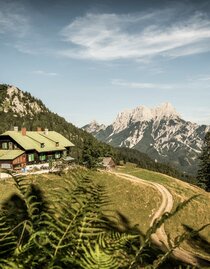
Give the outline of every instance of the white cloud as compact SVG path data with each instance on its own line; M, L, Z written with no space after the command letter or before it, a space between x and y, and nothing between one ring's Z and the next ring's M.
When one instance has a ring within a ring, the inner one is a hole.
M0 34L10 34L14 35L18 37L23 37L28 32L29 26L29 21L28 17L25 12L23 7L22 6L17 4L17 3L8 2L4 2L0 2L1 7L0 12Z
M77 18L63 29L61 33L63 40L69 43L70 48L66 50L60 51L60 54L72 58L103 60L128 59L133 59L137 60L155 56L176 57L210 51L210 20L201 13L196 13L183 19L177 18L180 12L179 9L166 9L161 11L156 11L152 13L137 13L125 15L113 14L95 14L89 13L82 17Z
M41 70L36 70L31 73L33 74L47 76L57 76L58 74L59 73L52 72L48 72Z
M128 88L143 89L164 89L162 90L172 89L173 87L174 86L165 84L151 83L145 83L133 82L129 82L119 79L114 79L111 81L112 85L114 85Z

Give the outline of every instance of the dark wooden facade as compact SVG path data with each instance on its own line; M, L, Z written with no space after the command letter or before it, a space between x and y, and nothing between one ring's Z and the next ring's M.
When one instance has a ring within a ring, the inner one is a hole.
M11 159L9 160L0 160L0 166L1 168L10 169L20 169L26 166L26 155L25 153L17 157L12 160Z
M1 149L5 150L3 149L12 150L17 149L24 150L19 144L10 137L6 136L0 136L0 149Z
M71 152L71 148L67 146L65 150L50 151L42 152L38 152L35 150L26 150L23 148L14 140L9 136L2 136L1 134L0 139L0 150L21 150L25 153L12 160L1 160L0 158L0 167L5 168L17 169L25 167L28 164L35 164L44 163L59 159L67 155Z

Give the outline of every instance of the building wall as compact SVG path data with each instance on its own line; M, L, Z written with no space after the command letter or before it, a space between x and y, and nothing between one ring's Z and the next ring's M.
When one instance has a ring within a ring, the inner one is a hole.
M63 151L59 151L47 152L38 153L35 151L27 151L26 154L26 160L27 164L31 164L43 162L43 163L46 162L53 160L60 159L63 155Z
M21 148L14 140L7 136L4 136L0 137L0 149L5 149L3 150L7 149L10 150L17 149L21 149Z
M0 168L8 169L12 169L13 168L12 161L13 160L4 160L0 161Z
M22 167L26 165L26 154L24 154L18 157L12 161L13 167L18 165L22 166Z
M26 154L21 154L23 155L19 156L13 160L1 160L0 162L0 166L1 168L10 169L18 168L18 167L20 168L25 166L26 164Z
M116 166L115 162L112 160L111 160L108 165L110 168L115 168Z
M116 166L115 162L111 159L108 163L104 164L103 165L106 170L110 170L115 168Z

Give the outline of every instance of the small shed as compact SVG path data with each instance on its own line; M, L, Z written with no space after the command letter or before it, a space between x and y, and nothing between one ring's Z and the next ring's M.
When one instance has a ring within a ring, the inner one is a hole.
M102 165L104 169L109 170L115 169L116 165L113 159L111 158L113 157L104 157L102 160L101 165Z

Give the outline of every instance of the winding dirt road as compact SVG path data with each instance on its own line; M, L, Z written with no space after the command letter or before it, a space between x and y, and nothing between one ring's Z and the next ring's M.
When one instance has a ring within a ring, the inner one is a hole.
M162 200L161 204L159 208L154 214L150 223L150 226L152 226L155 220L161 218L162 215L166 212L171 212L171 211L173 207L173 198L170 192L162 185L158 183L152 182L147 181L134 176L122 173L112 172L110 172L117 176L140 184L144 184L151 187L156 189L161 195L162 196ZM173 252L173 256L177 259L181 261L192 265L199 266L204 263L203 262L199 257L192 253L181 248L176 248ZM160 228L156 230L156 233L152 235L152 239L154 243L160 247L163 251L166 251L170 249L168 242L168 237L165 231L164 224L162 224Z

